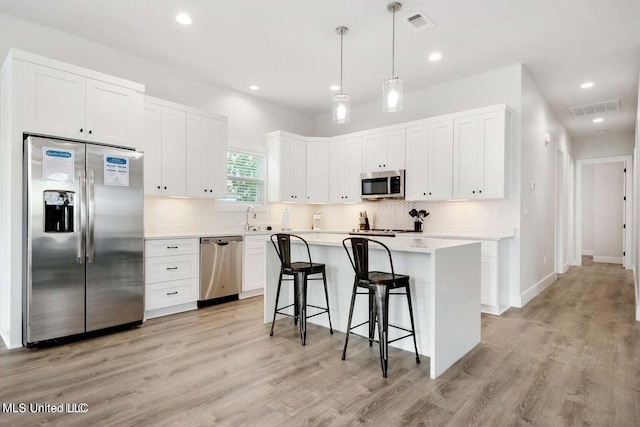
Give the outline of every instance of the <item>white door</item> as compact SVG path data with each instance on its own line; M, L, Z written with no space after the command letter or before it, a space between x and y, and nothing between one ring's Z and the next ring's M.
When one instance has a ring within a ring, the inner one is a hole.
M479 135L478 140L478 189L480 198L504 198L505 168L505 111L500 112L489 113L478 116Z
M478 194L477 178L478 174L478 122L476 116L459 119L454 120L454 145L453 158L454 162L453 167L453 197L457 199L469 199L476 198Z
M162 132L161 119L162 115L160 106L152 104L145 103L144 107L143 124L143 132L142 145L138 149L144 152L144 194L161 194L162 176L161 177L162 161L162 149L161 145L162 139L161 130Z
M383 148L386 157L383 161L383 169L388 170L394 170L405 169L405 129L398 130L387 132L383 134L384 143Z
M347 184L345 176L346 172L346 143L343 139L342 141L332 141L329 146L330 155L329 158L329 196L330 203L343 203L347 194Z
M164 107L162 107L162 193L166 195L173 195L184 196L186 193L186 112Z
M429 144L428 177L428 185L427 200L447 200L453 198L453 122L450 120L443 122L428 125Z
M86 125L87 131L86 140L128 147L137 144L136 140L140 137L140 118L138 114L142 109L142 95L133 90L91 79L86 79Z
M346 160L345 165L346 195L344 201L349 202L357 202L361 201L361 184L362 162L362 137L355 137L345 141Z
M365 136L363 140L364 148L363 171L368 172L383 170L386 162L386 144L382 134L371 135Z
M186 113L186 194L195 197L207 197L211 195L207 179L207 172L208 164L207 160L208 146L208 137L207 139L208 126L206 117L190 113Z
M405 187L405 198L408 200L426 200L429 185L428 181L430 173L431 164L429 164L429 159L428 155L429 147L428 126L418 126L406 129L406 166L407 164Z
M227 135L227 125L226 121L209 118L207 119L208 159L207 164L208 170L208 180L209 194L217 198L225 198L227 195L227 152L228 148Z
M85 125L85 78L77 75L26 62L24 66L24 131L74 139L85 139L87 132Z
M307 183L307 202L312 203L325 203L329 202L329 188L330 184L329 180L330 170L330 148L327 142L311 141L306 145L307 167L306 175Z
M293 139L291 148L292 160L292 177L291 175L294 202L302 203L306 203L306 142L303 140L299 140Z

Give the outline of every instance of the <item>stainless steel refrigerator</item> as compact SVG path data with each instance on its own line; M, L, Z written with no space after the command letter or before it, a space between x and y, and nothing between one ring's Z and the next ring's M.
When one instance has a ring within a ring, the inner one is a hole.
M24 145L25 254L23 343L28 346L115 327L142 323L144 310L143 249L143 160L142 153L116 147L33 136L28 136Z

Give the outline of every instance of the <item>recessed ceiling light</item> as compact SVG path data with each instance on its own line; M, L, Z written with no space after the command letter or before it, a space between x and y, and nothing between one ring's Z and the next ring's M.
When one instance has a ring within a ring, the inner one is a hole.
M332 85L331 87L330 85L330 90L332 91L336 91L340 89L340 86L338 85Z
M582 84L581 85L580 87L584 89L590 88L594 86L594 83L592 82L586 82Z
M191 18L188 14L184 13L180 13L176 15L176 21L181 24L185 25L189 25L192 23L192 19Z
M434 52L430 54L428 58L431 61L439 61L441 58L442 60L442 54L438 52Z
M595 118L594 120L593 118L593 123L599 123L603 122L603 118Z
M255 91L259 90L259 87L256 85L251 85L250 84L249 89Z

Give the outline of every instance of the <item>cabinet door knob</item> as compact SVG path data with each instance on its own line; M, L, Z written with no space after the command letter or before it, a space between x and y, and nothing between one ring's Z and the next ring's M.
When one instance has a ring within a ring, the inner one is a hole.
M206 189L204 189L205 194L207 192L209 191Z
M210 189L209 192L213 193L213 191L214 190Z
M423 195L426 195L426 193L423 193Z
M83 132L83 128L80 128L80 132L82 133Z
M474 194L475 194L475 190L471 192L473 193Z
M165 185L164 187L165 191L167 188Z
M383 167L380 165L379 163L379 167Z
M429 191L429 195L432 195L431 191L430 193Z
M482 193L482 190L479 190L479 193Z
M161 189L161 186L157 186L157 189Z
M92 134L92 130L88 130L90 131L87 133Z
M383 164L383 167L386 167L386 164Z

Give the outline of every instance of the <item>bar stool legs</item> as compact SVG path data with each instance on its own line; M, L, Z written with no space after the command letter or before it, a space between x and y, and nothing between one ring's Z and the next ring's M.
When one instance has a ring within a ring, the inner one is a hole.
M299 325L301 341L302 345L306 345L306 338L307 300L308 280L320 280L319 278L309 279L307 273L303 272L297 272L293 275L294 287L294 316L294 325ZM282 282L283 273L281 272L279 276L273 318L270 332L270 336L273 336L274 327L277 314ZM325 296L325 300L327 305L326 312L328 316L330 334L333 334L333 330L332 325L329 307L328 288L326 278L326 274L323 270L322 274ZM312 306L316 308L325 310L321 307Z
M378 328L378 336L381 366L383 377L386 378L388 370L388 347L389 339L388 332L389 328L388 315L388 310L390 291L388 286L381 284L369 284L369 345L372 346L374 339L376 324ZM411 295L409 286L405 286L406 293L411 325L411 334L413 339L416 359L416 363L420 364L420 361L415 333L415 327L412 306ZM342 360L346 360L346 354L351 327L356 296L358 287L356 282L353 289L349 314L347 330L344 347L342 355Z
M406 293L408 304L410 318L412 330L414 332L413 334L413 338L416 357L416 363L420 364L420 360L417 347L417 342L415 334L414 317L413 318L412 304L410 290L409 286L407 286L406 289Z

